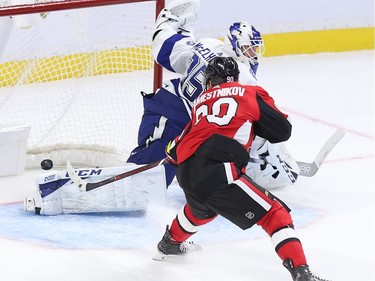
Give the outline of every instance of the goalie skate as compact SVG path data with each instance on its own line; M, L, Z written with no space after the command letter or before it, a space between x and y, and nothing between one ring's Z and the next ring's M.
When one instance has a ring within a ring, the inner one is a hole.
M35 203L35 199L33 198L24 198L24 210L28 212L35 212L35 208L36 204Z
M202 250L201 246L192 242L182 242L182 243L174 241L171 236L169 230L167 225L165 233L162 238L162 239L158 244L157 246L158 252L153 258L153 260L160 261L166 260L169 256L180 256L196 252L201 252Z
M32 212L36 214L40 214L41 207L37 206L36 200L33 198L24 198L24 210L28 212Z

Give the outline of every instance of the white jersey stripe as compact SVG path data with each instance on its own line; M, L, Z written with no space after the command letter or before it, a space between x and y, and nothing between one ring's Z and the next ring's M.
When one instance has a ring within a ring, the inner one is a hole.
M228 183L229 184L233 183L234 180L232 171L231 166L232 165L228 162L223 164L225 165L224 166L225 170Z
M260 197L257 193L253 191L251 187L247 185L242 181L240 179L233 182L240 187L243 190L254 200L260 205L267 211L271 208L271 206L267 201Z

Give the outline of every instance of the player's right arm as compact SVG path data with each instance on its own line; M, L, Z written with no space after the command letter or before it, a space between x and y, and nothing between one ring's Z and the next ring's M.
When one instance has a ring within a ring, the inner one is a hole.
M251 165L247 167L247 173L254 181L267 187L271 185L274 187L295 183L299 174L299 168L297 163L287 150L283 143L291 137L292 126L287 118L288 116L279 110L276 106L273 99L269 96L267 92L260 87L256 87L256 100L259 110L259 117L253 124L254 133L258 136L251 144L250 156L253 158L261 158L266 162L259 167L263 173L263 177L255 172L251 174Z
M267 140L271 143L276 143L283 142L289 139L291 135L292 126L287 118L288 116L279 110L276 106L273 99L264 89L260 87L256 87L256 101L258 105L259 111L259 119L254 122L253 125L255 135L259 136Z

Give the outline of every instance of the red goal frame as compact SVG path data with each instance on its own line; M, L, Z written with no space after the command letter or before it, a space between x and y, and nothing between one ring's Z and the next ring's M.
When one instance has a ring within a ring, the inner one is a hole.
M63 10L83 8L103 6L119 4L142 2L156 2L155 19L158 15L160 11L164 8L165 4L165 0L62 0L60 1L45 3L25 4L8 6L0 8L0 17L5 16L11 16L27 14L49 12ZM153 86L155 92L162 84L162 67L155 62L154 65L154 77Z

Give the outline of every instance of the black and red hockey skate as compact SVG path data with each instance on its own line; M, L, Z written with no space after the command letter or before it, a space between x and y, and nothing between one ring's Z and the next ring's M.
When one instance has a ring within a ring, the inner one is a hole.
M293 280L294 281L328 281L330 280L323 279L317 276L311 272L308 265L304 265L296 267L295 268L291 260L287 259L283 261L283 265L288 269L292 276Z
M202 249L199 245L192 242L188 242L186 241L181 243L173 240L170 233L168 224L165 233L160 241L157 246L158 252L159 253L152 258L155 260L164 260L169 256L176 256L183 255L194 252L198 252L202 251Z

